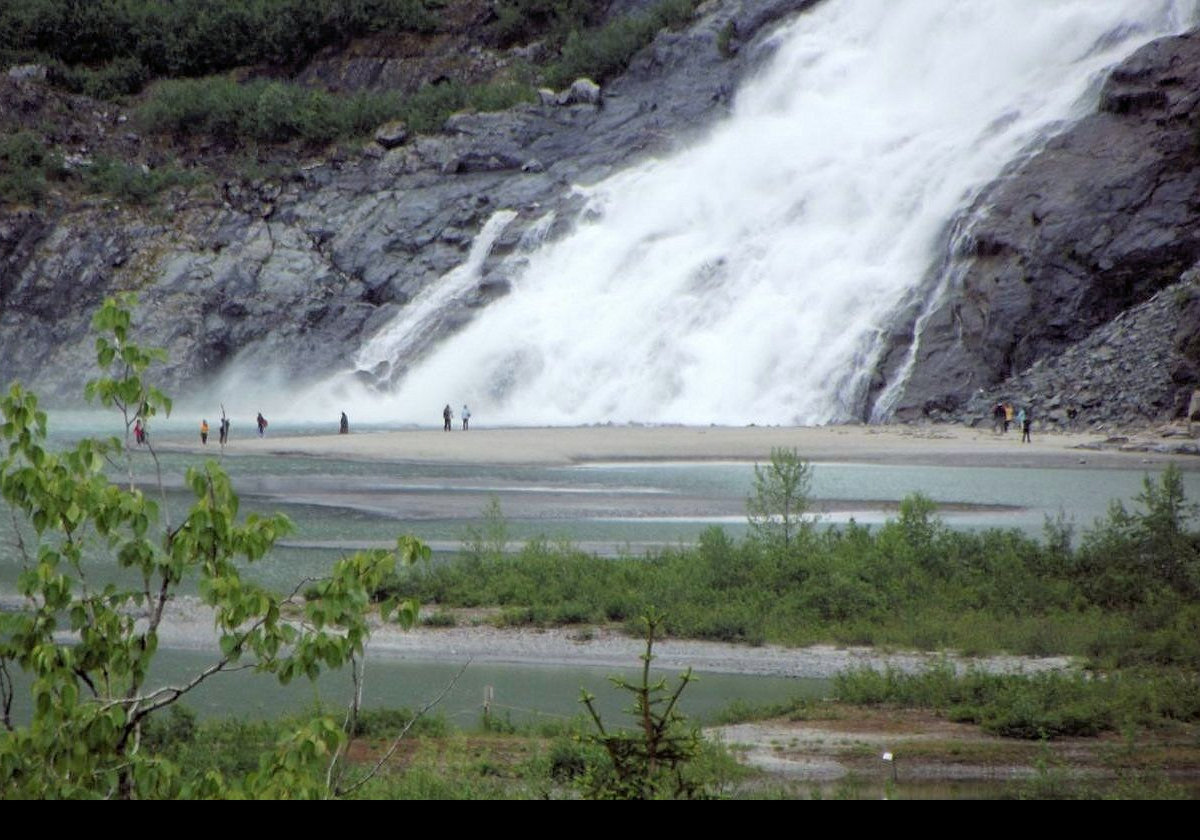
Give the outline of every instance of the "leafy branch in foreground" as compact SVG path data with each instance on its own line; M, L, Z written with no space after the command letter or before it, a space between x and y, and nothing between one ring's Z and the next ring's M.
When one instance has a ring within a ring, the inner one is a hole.
M283 515L238 519L238 500L228 477L214 460L187 471L186 483L195 501L176 527L136 485L127 441L85 439L64 452L52 452L47 443L47 418L34 395L15 383L0 401L0 436L7 445L0 466L0 496L13 512L17 552L22 565L17 610L0 612L0 791L6 796L69 797L252 796L315 797L332 793L320 767L338 755L348 733L329 717L314 718L262 759L259 769L243 778L226 778L214 772L193 780L166 759L141 748L143 726L155 715L221 672L251 667L285 682L360 661L369 632L370 594L401 564L429 557L429 548L412 537L402 537L394 550L362 551L339 561L324 580L303 582L284 596L243 578L242 566L263 558L292 525ZM130 298L106 301L93 320L99 366L108 375L88 384L87 396L120 411L127 430L170 408L170 400L144 382L143 372L162 355L130 342ZM152 686L149 676L168 606L188 578L195 580L201 601L211 610L220 651L212 663L178 685ZM31 678L32 710L28 726L13 721L14 667ZM390 598L380 605L380 617L410 627L417 617L417 602ZM96 557L110 556L139 583L121 586L97 573ZM123 454L129 471L128 487L111 483L104 470Z

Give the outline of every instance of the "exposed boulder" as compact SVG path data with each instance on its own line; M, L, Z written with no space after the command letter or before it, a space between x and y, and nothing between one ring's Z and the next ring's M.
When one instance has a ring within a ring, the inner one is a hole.
M393 149L401 145L407 140L409 134L406 123L401 120L393 120L379 127L374 134L374 141L385 149Z
M989 424L990 409L996 402L1009 401L1030 411L1038 426L1066 429L1139 427L1185 417L1193 384L1200 381L1200 370L1180 336L1195 333L1200 326L1200 283L1191 271L1187 279L1163 290L1146 302L1125 311L1080 342L1034 363L1031 367L993 387L975 392L960 408L928 407L928 413L937 419L958 420L973 425Z
M601 88L596 82L586 78L578 78L568 88L556 97L556 104L563 105L573 105L577 104L592 105L597 107L601 106Z
M45 81L48 73L46 65L36 64L12 65L7 72L7 77L15 81Z

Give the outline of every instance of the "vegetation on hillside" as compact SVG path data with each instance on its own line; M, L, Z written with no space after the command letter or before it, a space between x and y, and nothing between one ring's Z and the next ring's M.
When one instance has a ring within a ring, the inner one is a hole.
M250 65L264 65L296 70L322 48L342 44L355 37L376 32L432 32L439 22L425 0L250 0L235 3L195 0L11 0L0 8L0 43L7 48L0 62L37 61L47 63L53 80L67 89L100 98L135 93L151 79L202 76Z
M619 72L662 28L681 26L692 18L697 0L660 0L624 17L606 18L609 3L598 0L501 0L493 5L472 4L471 0L256 0L244 3L222 3L211 0L15 0L0 6L0 66L29 62L46 66L50 82L59 89L101 100L116 100L129 110L130 125L155 142L112 149L114 137L85 144L111 160L71 160L82 125L57 125L64 117L46 110L37 120L21 117L19 108L0 118L0 202L37 203L58 190L107 193L125 201L149 202L165 189L202 182L206 178L180 169L209 169L223 156L249 154L273 157L369 134L382 123L400 118L413 133L435 133L455 111L500 111L521 102L535 102L537 85L564 86L583 75L602 82ZM493 52L494 68L487 77L462 78L449 64L444 75L414 91L375 89L342 95L294 78L321 50L340 48L359 36L407 37L455 54L464 16L469 20L465 37ZM187 165L173 165L156 158L150 167L132 158L164 144L185 145L191 150ZM503 53L511 46L536 43L536 62Z

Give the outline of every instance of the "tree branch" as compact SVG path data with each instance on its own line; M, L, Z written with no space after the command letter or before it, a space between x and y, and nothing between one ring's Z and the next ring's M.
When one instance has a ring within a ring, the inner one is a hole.
M384 755L367 774L351 785L331 791L333 796L342 796L351 793L373 778L394 754L402 741L414 724L439 703L451 691L467 668L474 661L470 658L459 670L452 679L435 698L423 706L403 728Z

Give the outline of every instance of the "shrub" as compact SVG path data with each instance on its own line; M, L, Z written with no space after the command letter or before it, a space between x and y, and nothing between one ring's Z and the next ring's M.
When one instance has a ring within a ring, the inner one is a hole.
M81 170L81 177L85 188L91 191L106 194L127 202L141 204L149 202L165 190L175 186L188 186L198 183L200 175L167 166L154 169L147 169L106 157L97 157L91 164Z
M15 203L35 203L43 198L47 191L47 176L61 174L61 157L53 150L48 148L41 138L29 131L20 131L0 137L0 200Z
M0 7L0 40L14 56L48 62L55 68L52 78L70 89L98 97L134 93L150 78L205 75L247 65L267 63L296 67L325 47L373 32L431 31L437 28L437 19L422 0L251 0L235 3L221 3L210 0L91 0L9 0Z
M621 72L628 64L633 55L652 41L657 32L666 27L677 27L689 21L697 4L692 0L661 0L644 13L617 19L603 26L592 29L573 28L564 42L559 59L545 68L544 77L546 83L555 87L564 86L579 77L588 77L600 82Z
M491 32L502 47L526 43L536 38L543 38L551 49L560 48L570 32L593 26L599 23L606 4L592 0L496 0L493 7L497 19L490 25Z

